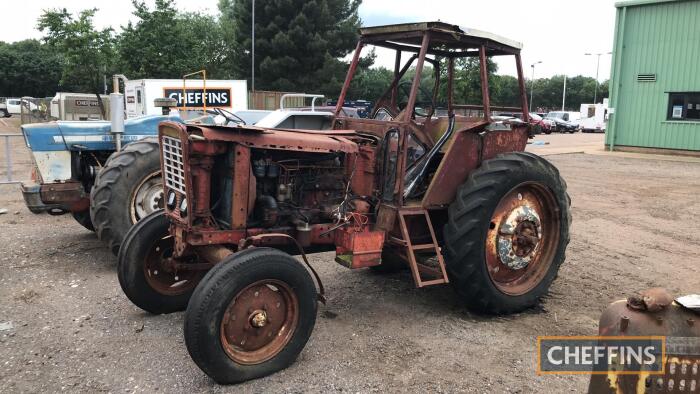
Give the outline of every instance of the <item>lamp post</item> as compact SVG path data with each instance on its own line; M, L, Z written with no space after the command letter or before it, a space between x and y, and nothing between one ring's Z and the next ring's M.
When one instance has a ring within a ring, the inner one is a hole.
M531 79L531 90L530 95L529 112L532 112L533 93L534 89L534 79L535 65L542 63L542 61L538 61L532 64L531 65L532 70Z
M565 111L566 94L567 76L565 73L564 78L563 90L562 99L562 107L561 111Z
M608 55L612 54L612 52L608 52L606 53L595 53L597 54L590 53L586 53L583 55L590 56L597 56L596 80L596 82L594 94L594 99L593 103L596 104L597 102L597 93L599 82L599 69L600 57L603 55Z
M251 91L255 92L255 0L252 0L252 14L251 33L252 37L251 44L252 47L251 52Z

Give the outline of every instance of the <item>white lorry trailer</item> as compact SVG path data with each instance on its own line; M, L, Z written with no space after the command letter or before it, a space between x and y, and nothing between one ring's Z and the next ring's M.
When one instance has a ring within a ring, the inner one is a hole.
M51 118L58 120L76 121L95 120L106 120L110 118L109 95L99 95L86 93L59 92L51 99L50 106L50 112Z
M580 109L581 113L580 127L583 132L605 132L607 123L608 113L608 99L606 98L603 103L593 104L582 104Z
M139 80L125 80L124 85L126 119L147 115L156 115L161 114L161 108L154 106L154 98L175 98L178 102L178 108L183 117L187 119L187 111L201 111L204 107L211 108L219 108L232 112L248 109L247 81L243 80L206 80L206 90L202 80L192 79L186 80L185 90L183 95L183 79L143 79Z

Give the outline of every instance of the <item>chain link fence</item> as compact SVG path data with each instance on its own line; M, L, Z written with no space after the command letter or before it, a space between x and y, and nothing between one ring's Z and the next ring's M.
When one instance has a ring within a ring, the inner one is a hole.
M51 114L51 98L21 97L21 107L20 116L21 124L40 123L48 122L54 120L56 120L57 116Z

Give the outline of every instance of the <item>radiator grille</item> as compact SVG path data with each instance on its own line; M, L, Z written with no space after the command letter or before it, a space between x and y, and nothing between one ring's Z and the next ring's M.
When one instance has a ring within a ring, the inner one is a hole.
M166 186L171 189L185 194L185 177L182 150L182 144L180 140L167 136L163 136L162 141L162 150L165 182Z

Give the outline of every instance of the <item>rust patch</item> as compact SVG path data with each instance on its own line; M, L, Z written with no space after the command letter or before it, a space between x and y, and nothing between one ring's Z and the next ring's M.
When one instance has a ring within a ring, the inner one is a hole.
M629 297L627 301L628 307L635 310L653 312L657 312L669 306L673 302L673 298L666 289L657 287L643 291L636 295Z

